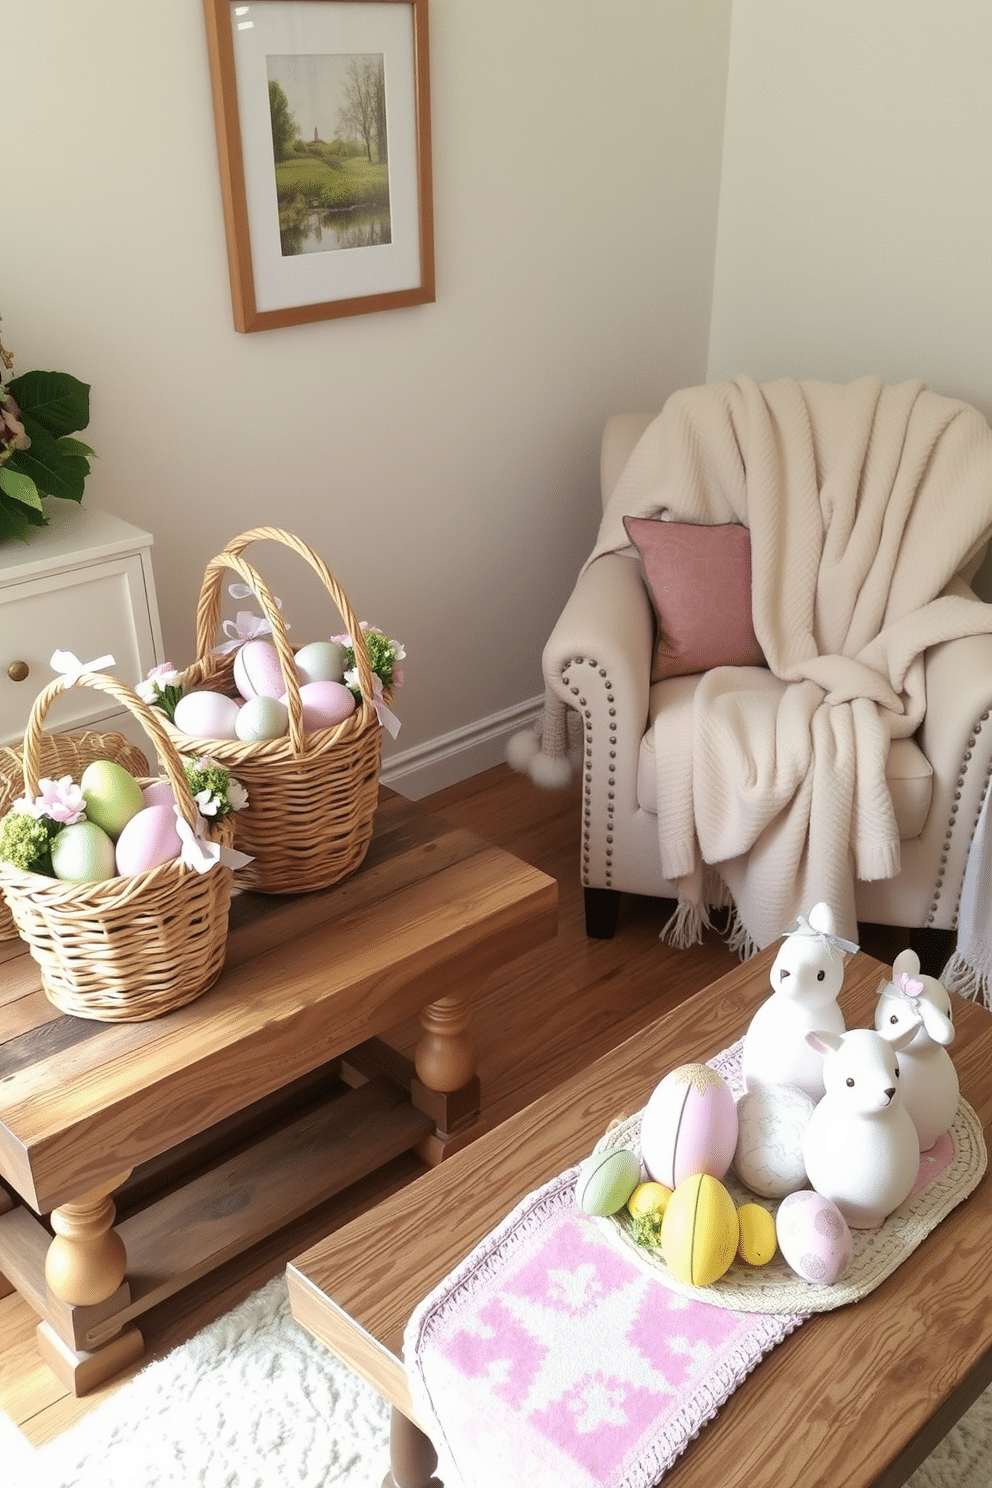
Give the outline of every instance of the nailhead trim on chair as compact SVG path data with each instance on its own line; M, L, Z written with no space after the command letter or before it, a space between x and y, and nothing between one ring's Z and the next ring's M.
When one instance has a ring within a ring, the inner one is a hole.
M973 728L968 747L963 756L963 767L959 775L944 840L937 877L930 909L927 919L927 926L932 925L939 903L949 855L950 845L953 838L967 763L972 758L975 747L985 725L992 716L992 710L986 710ZM972 836L976 830L982 803L992 775L992 763L990 763L971 827ZM954 910L953 923L957 923L963 879L963 875Z
M589 666L605 685L608 717L614 721L616 717L615 699L607 671L589 658L573 657L562 668L562 677L576 701L575 705L582 713L584 733L584 763L582 876L583 886L589 886L592 830L591 813L592 789L588 771L593 759L594 742L591 710L580 686L574 685L571 667ZM608 732L606 811L607 822L603 887L612 888L613 834L615 799L617 741L615 723L611 723Z

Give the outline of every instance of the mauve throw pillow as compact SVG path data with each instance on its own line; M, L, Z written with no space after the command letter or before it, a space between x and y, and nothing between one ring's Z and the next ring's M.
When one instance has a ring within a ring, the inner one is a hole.
M701 525L628 517L623 518L629 538L639 554L656 615L657 633L651 676L652 683L671 676L693 673L724 665L766 665L752 625L750 536L747 528L739 524Z

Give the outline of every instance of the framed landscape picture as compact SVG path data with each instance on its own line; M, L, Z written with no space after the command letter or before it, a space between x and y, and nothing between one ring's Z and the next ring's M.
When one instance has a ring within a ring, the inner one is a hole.
M428 302L434 299L427 0L204 0L235 328L247 332Z

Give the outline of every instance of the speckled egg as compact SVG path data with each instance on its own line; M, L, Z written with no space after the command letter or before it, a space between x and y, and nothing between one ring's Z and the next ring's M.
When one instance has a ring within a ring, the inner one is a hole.
M751 1191L765 1198L778 1198L804 1187L807 1181L803 1152L803 1138L815 1105L813 1099L798 1087L786 1085L760 1086L744 1094L737 1103L739 1134L733 1164L735 1173Z
M665 1263L677 1279L695 1286L709 1286L728 1270L737 1253L740 1231L736 1208L729 1192L716 1178L704 1173L687 1177L677 1185L665 1209L661 1232L661 1240Z
M236 737L235 722L240 705L237 701L218 692L206 690L197 690L184 695L176 704L174 718L176 728L191 737L204 738L232 739Z
M681 1180L691 1175L705 1173L722 1180L730 1167L738 1139L738 1117L733 1095L726 1081L706 1064L686 1064L669 1072L654 1090L643 1112L641 1127L641 1150L644 1163L652 1179L674 1190Z
M246 701L239 710L235 720L235 730L238 738L245 742L257 742L281 737L287 733L289 724L288 710L284 701L268 696L260 695Z
M607 1148L593 1154L582 1163L576 1183L576 1201L586 1214L604 1216L618 1212L627 1202L640 1180L640 1163L636 1153L626 1149Z
M294 660L299 677L302 682L323 681L341 681L344 674L343 658L344 654L342 646L335 642L328 640L312 642L301 647L295 654Z
M835 1203L812 1190L807 1189L787 1195L780 1204L776 1218L776 1231L779 1249L791 1269L808 1282L829 1285L841 1279L849 1270L853 1257L853 1243L850 1227Z
M243 698L247 700L257 696L280 697L285 693L286 688L277 650L271 642L252 640L241 646L235 656L233 671L235 685Z
M117 872L122 875L134 875L177 858L182 850L175 811L170 804L149 805L131 818L121 833L116 846L116 860Z

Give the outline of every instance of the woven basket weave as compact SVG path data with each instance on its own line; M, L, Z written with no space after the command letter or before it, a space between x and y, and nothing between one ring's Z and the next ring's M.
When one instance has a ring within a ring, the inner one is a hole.
M39 773L41 777L58 779L68 774L77 781L88 764L98 760L110 760L119 764L137 778L149 776L148 760L142 751L121 734L114 732L104 734L93 729L79 732L46 736L42 739L39 760ZM13 803L23 792L23 740L21 747L0 747L0 820L7 812ZM0 941L17 937L17 929L2 894L0 894Z
M100 1021L144 1021L193 1001L217 979L225 958L232 873L219 863L203 874L177 860L135 875L82 884L65 882L0 862L0 885L18 931L41 968L42 983L49 1000L63 1012ZM179 757L162 724L163 715L144 704L130 688L106 674L83 673L74 679L58 678L36 698L23 741L23 794L37 795L43 749L42 727L51 704L67 688L81 686L105 693L132 712L152 740L183 817L194 830L198 816ZM234 834L232 817L207 828L208 839L230 846Z
M377 803L382 733L373 705L373 679L365 641L346 594L323 560L295 535L275 527L259 527L241 534L206 566L197 612L197 661L179 675L184 691L207 690L238 697L233 675L235 651L215 655L220 615L221 585L226 569L235 572L253 590L271 627L271 640L279 655L289 716L289 735L260 743L194 738L165 723L176 746L184 754L207 754L229 770L246 788L250 804L235 819L236 848L251 855L254 861L234 875L240 887L271 894L303 893L326 888L353 872L363 860L371 837ZM268 586L242 555L248 545L263 538L285 545L311 566L323 584L353 641L362 701L354 713L338 726L304 734L298 677L284 621Z

